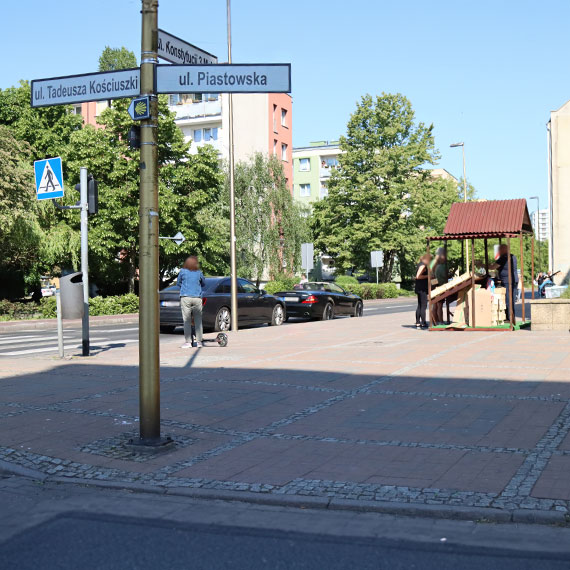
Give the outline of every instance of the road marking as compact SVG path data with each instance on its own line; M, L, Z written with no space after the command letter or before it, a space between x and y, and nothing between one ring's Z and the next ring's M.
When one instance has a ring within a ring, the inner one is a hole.
M58 346L53 346L51 347L44 347L40 348L15 351L0 353L0 356L16 356L30 354L49 352L58 350ZM116 344L139 343L138 339L119 339L117 340L109 340L106 342L100 343L95 345L91 345L91 348L95 348L98 346L107 346ZM82 344L72 345L65 345L64 348L65 350L69 350L82 347ZM93 341L97 339L90 339Z
M26 343L30 343L32 344L37 341L50 341L58 338L56 336L22 336L18 337L13 337L6 339L4 337L0 337L3 340L0 340L0 345L19 344ZM63 335L65 339L69 339L71 337Z
M411 304L407 304L409 305L387 305L375 307L367 308L362 309L365 311L376 311L385 309L398 308L411 308L415 305Z

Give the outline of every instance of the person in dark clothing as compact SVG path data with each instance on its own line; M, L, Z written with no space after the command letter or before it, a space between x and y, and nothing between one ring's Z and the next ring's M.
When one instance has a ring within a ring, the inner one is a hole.
M415 290L418 300L418 305L416 311L416 329L427 327L426 318L426 311L428 303L428 269L431 259L431 255L425 254L421 257L417 267L415 285Z
M511 253L511 276L509 276L508 265L508 248L506 244L501 244L499 248L499 256L496 263L492 267L498 269L498 277L504 288L506 288L506 317L509 322L510 318L510 314L511 296L514 304L515 298L515 294L518 287L517 258Z

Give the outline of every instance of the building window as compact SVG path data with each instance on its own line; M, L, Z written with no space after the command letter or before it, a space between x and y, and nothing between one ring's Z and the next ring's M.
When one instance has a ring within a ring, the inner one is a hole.
M216 128L204 128L204 141L207 142L218 139L218 129Z
M72 114L79 115L81 115L82 114L81 109L81 105L74 105L72 109Z
M281 145L281 155L282 161L287 161L287 145L283 143Z
M273 107L273 116L272 114L273 122L273 128L274 132L277 132L276 117L277 107L278 106L274 104Z
M338 161L337 157L321 157L321 168L338 168Z
M205 99L208 101L214 101L218 100L219 94L215 93L211 93L207 94L204 94Z
M307 172L310 171L310 159L308 158L302 158L300 159L299 160L299 171Z
M202 138L202 129L195 129L193 132L193 138L194 142L201 142Z
M311 188L309 183L305 184L300 184L299 186L300 196L303 197L309 197L311 194Z
M281 111L281 124L283 127L287 127L287 110L282 108Z
M328 196L328 188L326 184L321 184L320 191L320 197L321 199L327 196Z
M273 144L273 153L276 157L277 153L277 149L278 141L274 139Z

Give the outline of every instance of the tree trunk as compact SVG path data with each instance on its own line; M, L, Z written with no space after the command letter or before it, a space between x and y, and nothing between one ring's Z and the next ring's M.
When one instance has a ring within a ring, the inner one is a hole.
M135 291L136 264L136 260L133 251L129 255L129 270L128 289L129 293L134 293Z

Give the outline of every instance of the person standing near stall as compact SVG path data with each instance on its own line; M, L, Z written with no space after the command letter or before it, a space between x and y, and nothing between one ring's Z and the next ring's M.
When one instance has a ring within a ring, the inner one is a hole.
M418 303L416 311L416 328L419 329L428 327L426 320L426 311L428 303L428 286L429 264L431 260L431 254L424 254L420 259L417 267L415 283L415 287L414 289L417 295Z
M499 256L496 263L491 266L491 269L498 269L498 277L502 285L506 290L506 317L507 321L510 321L511 298L515 303L515 293L518 288L518 283L517 260L515 255L511 253L511 276L509 276L508 265L508 248L506 244L501 244L499 247Z

